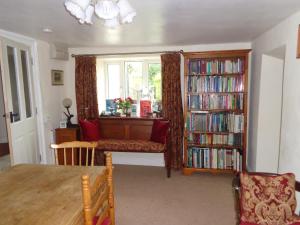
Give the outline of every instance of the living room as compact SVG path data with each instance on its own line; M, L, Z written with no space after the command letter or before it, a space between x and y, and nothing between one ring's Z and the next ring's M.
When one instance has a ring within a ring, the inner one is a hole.
M95 56L97 61L96 69L97 77L108 72L104 69L111 61L121 63L120 69L128 62L162 63L161 54L180 53L180 67L179 71L182 103L184 109L186 98L185 87L186 66L184 60L189 53L225 51L251 50L248 55L247 93L246 98L247 107L245 147L245 170L251 172L294 173L300 181L299 154L297 150L300 145L298 134L300 120L298 116L299 78L300 67L299 62L299 45L300 3L295 0L279 1L269 0L245 2L236 0L218 1L184 1L180 0L146 1L128 0L137 13L132 22L113 28L106 27L98 16L93 16L93 24L80 24L77 19L68 12L64 5L64 1L7 1L0 3L0 27L2 68L7 71L6 62L3 56L5 46L11 45L31 52L32 62L32 106L36 112L35 147L28 145L28 149L32 148L27 155L17 149L26 146L14 141L18 139L12 133L19 129L13 122L6 131L5 118L0 124L4 139L1 143L6 143L10 139L11 154L6 155L11 164L26 163L52 164L55 160L50 145L55 142L55 131L66 118L63 99L71 99L70 113L75 116L70 119L74 125L78 123L76 92L76 56ZM171 178L167 179L163 166L165 165L163 153L134 153L114 152L112 157L116 175L116 200L123 211L116 206L118 224L133 224L134 219L126 217L126 202L129 201L126 190L134 188L133 183L139 187L137 198L142 198L142 191L158 182L164 182L160 188L167 193L166 189L175 186L178 190L171 194L176 206L183 198L197 209L197 201L190 202L195 196L207 200L198 207L207 207L200 216L208 218L209 210L218 210L219 218L226 217L223 224L232 224L235 219L231 186L232 176L227 174L212 175L208 173L195 172L189 176L182 176L182 169L184 162L184 147L180 148L182 153L178 161L183 163L172 171ZM185 213L172 207L165 215L177 214L191 220L177 220L185 224L216 224L217 220L206 218L201 223L196 212L189 208ZM131 96L124 91L114 95L106 95L109 91L99 77L98 92L99 114L107 109L104 105L106 99ZM134 224L177 224L176 219L162 216L152 221L144 211L145 220L137 218ZM1 114L9 114L14 104L7 101L11 95L7 94L8 87L2 71L3 90L5 102L0 102L2 109ZM167 208L169 203L158 195L148 196L145 192L145 198L154 200L153 206L144 210L155 214L154 207ZM63 71L63 82L53 86L52 71ZM177 183L193 185L203 185L202 189L185 189ZM214 193L220 193L225 190L222 201L213 198ZM207 197L193 193L210 189L211 193L207 192ZM135 209L139 213L143 213L139 205ZM134 179L141 179L141 183L135 183ZM159 192L157 188L151 186L151 190ZM137 202L135 204L147 204L151 202ZM146 64L141 64L140 68L147 68ZM218 182L218 187L214 187L214 182ZM123 191L118 185L126 187ZM186 111L182 115L186 120ZM296 195L299 203L300 195ZM122 201L118 203L117 196ZM150 180L143 180L148 176Z

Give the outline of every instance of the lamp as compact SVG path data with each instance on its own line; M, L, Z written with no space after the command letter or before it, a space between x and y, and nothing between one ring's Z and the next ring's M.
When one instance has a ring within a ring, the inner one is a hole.
M111 28L114 28L120 25L120 23L124 24L125 23L131 23L136 15L137 14L133 7L129 4L128 0L66 0L65 5L66 9L75 17L78 19L79 23L84 24L92 24L92 18L95 13L99 18L104 19L104 26Z
M65 116L66 114L67 120L67 127L72 127L73 125L71 121L71 119L74 115L70 113L69 109L72 105L72 100L70 98L67 98L63 99L62 103L65 108L66 108L67 112L68 113L64 112Z

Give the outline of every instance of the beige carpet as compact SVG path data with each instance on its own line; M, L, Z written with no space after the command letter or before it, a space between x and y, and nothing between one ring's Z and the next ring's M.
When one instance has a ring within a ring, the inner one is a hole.
M184 176L179 172L173 172L170 179L166 178L165 169L157 167L129 166L115 165L114 175L115 189L116 225L234 225L235 221L234 200L231 185L232 179L232 175L193 174L192 176Z

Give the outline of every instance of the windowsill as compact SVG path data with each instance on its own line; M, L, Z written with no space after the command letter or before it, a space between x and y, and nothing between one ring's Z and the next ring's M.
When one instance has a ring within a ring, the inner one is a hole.
M123 120L151 120L160 119L164 119L161 117L156 118L150 117L136 117L138 116L134 117L126 117L110 116L100 116L100 119L114 119L118 120L116 119Z

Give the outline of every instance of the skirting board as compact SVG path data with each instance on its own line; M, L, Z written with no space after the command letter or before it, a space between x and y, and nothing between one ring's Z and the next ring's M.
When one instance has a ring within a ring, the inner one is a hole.
M113 164L133 165L137 165L152 166L164 167L164 157L163 153L131 153L125 152L127 153L117 152L113 152L112 154Z

